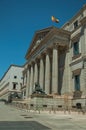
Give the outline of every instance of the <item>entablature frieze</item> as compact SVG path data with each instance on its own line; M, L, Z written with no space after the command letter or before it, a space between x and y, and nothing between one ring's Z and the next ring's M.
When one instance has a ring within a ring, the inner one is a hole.
M50 55L51 53L51 49L50 48L46 48L43 53L44 55L48 55L46 54Z
M63 46L61 44L61 46L57 43L53 43L53 44L47 47L38 53L34 55L32 55L34 56L30 58L29 63L30 64L33 62L37 62L35 63L39 62L42 57L43 60L48 53L49 57L53 57L52 56L53 49L56 49L62 53L62 52L65 53L67 52L69 47L67 45Z
M45 53L43 51L40 55L40 59L44 59L45 57Z
M56 49L56 51L59 47L59 44L57 43L53 43L52 48L52 49Z
M52 37L48 42L47 45L49 45L49 46L58 48L58 46L63 46L61 47L68 46L69 46L70 40L68 39L62 38L64 39L58 39L58 37L54 37L56 36Z

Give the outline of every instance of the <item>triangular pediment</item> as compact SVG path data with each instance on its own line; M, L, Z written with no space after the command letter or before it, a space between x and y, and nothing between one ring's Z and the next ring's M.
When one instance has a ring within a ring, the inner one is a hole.
M49 28L45 29L44 29L36 32L33 39L30 47L27 52L25 57L27 60L32 56L40 49L42 49L40 48L49 42L49 44L52 42L56 42L62 45L62 44L66 45L65 44L69 43L70 33L70 32L65 30L54 27ZM43 39L42 37L43 35Z
M31 43L29 48L27 52L25 57L27 57L28 53L30 53L35 50L38 46L40 43L41 45L42 40L46 37L51 30L55 28L56 27L51 26L53 27L46 28L35 32L34 36Z

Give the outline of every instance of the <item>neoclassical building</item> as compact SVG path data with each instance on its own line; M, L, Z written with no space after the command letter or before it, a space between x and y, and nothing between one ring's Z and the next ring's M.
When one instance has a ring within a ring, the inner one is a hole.
M25 57L27 61L24 67L23 75L24 79L22 90L23 91L26 98L30 97L33 91L35 82L38 82L43 90L44 90L46 94L51 95L62 95L66 94L71 96L73 98L79 98L77 99L84 98L85 100L86 92L86 6L85 4L73 18L72 18L60 28L54 27L50 27L40 30L36 31L29 48L26 53Z

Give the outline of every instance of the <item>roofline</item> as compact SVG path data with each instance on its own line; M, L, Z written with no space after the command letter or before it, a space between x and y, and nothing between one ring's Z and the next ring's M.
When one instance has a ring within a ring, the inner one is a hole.
M51 27L44 28L36 31L36 33L39 33L47 30L50 29L57 28L54 26L49 26Z
M16 67L23 68L23 66L22 66L11 64L8 68L6 72L4 74L0 80L0 83L10 69L12 67Z
M68 20L64 25L63 24L61 28L65 28L63 27L67 26L67 24L71 24L74 19L79 16L79 14L83 12L86 8L86 4L85 3L81 9L79 9L79 10L70 20L69 18L69 22Z
M49 29L58 28L54 26L51 26L49 27L38 30L34 32L34 35L30 44L29 49L28 47L27 51L25 55L25 59L26 59L28 52L32 44L36 34L39 33L40 33Z

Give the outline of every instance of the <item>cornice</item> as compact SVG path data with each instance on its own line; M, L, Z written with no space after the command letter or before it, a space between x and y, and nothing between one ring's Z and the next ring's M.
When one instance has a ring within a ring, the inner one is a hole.
M82 21L80 21L83 26L85 24L86 26L86 16L82 19L80 20Z
M37 31L36 30L36 35L37 33L41 33L44 32L49 31L54 28L57 28L55 26L51 26Z
M72 66L79 63L83 61L86 62L86 55L82 55L84 56L78 58L78 59L75 60L70 63L70 66Z
M71 31L71 34L75 33L75 32L81 28L81 24L76 27L78 28L75 28L75 29Z
M82 57L80 57L70 63L70 66L72 66L79 63L83 61Z
M83 6L72 18L73 19L71 19L62 26L61 28L65 28L66 26L71 24L75 19L81 15L86 8L86 4L84 5Z
M3 86L2 84L0 87L0 91L5 90L7 87L8 89L9 82L7 83Z
M0 93L0 97L10 92L9 91L8 89L4 91L1 91Z
M11 68L12 67L23 68L21 69L25 68L23 66L19 66L17 65L11 64L9 67L0 80L0 83L2 81Z
M22 86L21 89L21 90L25 88L26 88L26 84Z
M71 38L71 42L74 43L74 41L79 40L81 32L78 32L76 35Z

